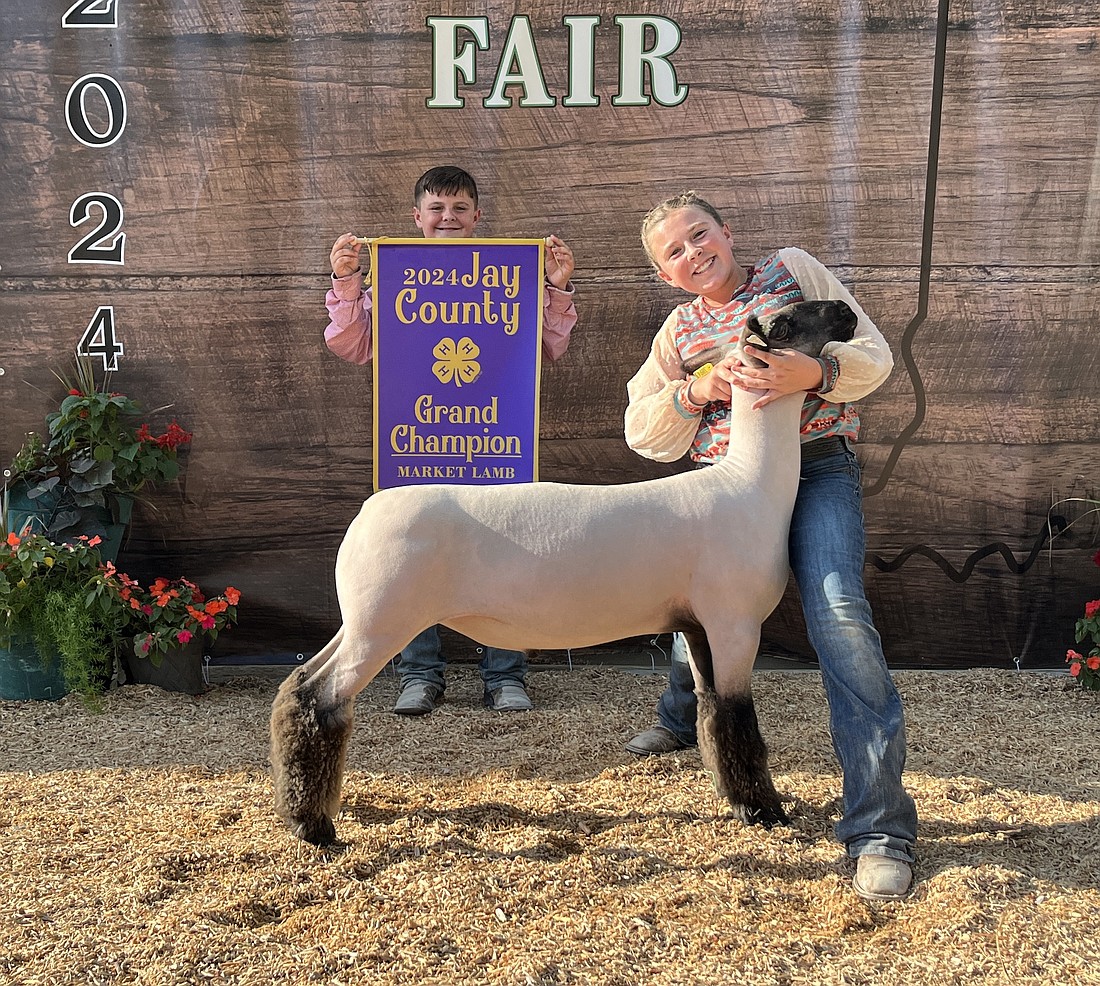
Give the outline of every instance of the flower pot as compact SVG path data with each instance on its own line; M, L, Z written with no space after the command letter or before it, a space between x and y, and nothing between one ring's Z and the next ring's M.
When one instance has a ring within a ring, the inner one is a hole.
M59 660L55 658L47 666L42 660L33 644L13 641L9 648L0 647L0 699L12 701L39 700L58 700L69 692L62 673Z
M14 483L8 492L8 528L14 532L34 534L47 533L54 541L71 541L81 534L102 537L102 542L98 548L103 561L116 561L120 550L123 536L133 511L133 496L106 493L107 506L79 508L85 520L63 528L57 538L49 531L69 508L61 502L63 494L53 490L33 499L27 495L28 487L24 482Z
M201 694L209 689L204 677L203 637L199 636L184 644L170 650L162 656L160 666L155 666L150 658L136 653L126 655L127 675L130 682L155 685L165 690L191 694Z

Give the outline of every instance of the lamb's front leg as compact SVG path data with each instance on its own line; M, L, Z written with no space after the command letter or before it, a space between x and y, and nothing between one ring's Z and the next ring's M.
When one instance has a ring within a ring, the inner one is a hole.
M706 635L701 632L686 633L690 661L696 685L698 742L704 766L712 776L718 795L727 799L735 815L747 824L761 824L768 828L788 821L770 774L767 748L760 731L750 686L752 664L755 659L757 643L736 648L736 660L741 667L722 669L716 680L712 655ZM733 660L728 653L723 652L720 660Z

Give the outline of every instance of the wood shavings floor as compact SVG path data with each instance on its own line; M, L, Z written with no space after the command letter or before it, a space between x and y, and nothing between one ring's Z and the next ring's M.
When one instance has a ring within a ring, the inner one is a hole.
M831 835L840 789L817 675L760 671L754 688L776 780L794 821L769 832L743 826L726 816L694 751L639 761L622 744L650 721L663 678L596 669L535 672L529 681L536 712L508 716L484 711L476 670L452 671L445 705L428 719L393 717L394 677L379 677L359 698L336 851L320 851L295 841L273 815L267 772L267 715L276 684L272 678L235 678L196 698L136 685L110 694L100 715L70 697L59 703L0 703L0 984L401 984L591 984L633 986L848 984L1090 984L1100 982L1100 785L1097 773L1100 697L1068 688L1061 676L994 671L896 673L908 715L909 757L906 779L922 817L916 890L904 903L870 907L850 891L851 869Z

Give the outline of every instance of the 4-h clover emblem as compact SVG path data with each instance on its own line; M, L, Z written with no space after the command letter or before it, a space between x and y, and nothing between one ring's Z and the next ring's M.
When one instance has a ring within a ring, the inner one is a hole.
M437 360L433 365L432 372L444 385L453 381L457 387L472 383L480 374L481 368L476 358L480 353L479 347L468 337L463 336L457 343L449 337L445 337L438 342L432 351Z

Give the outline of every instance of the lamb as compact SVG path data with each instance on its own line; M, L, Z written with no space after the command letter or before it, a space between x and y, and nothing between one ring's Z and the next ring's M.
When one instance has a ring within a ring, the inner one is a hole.
M733 444L716 466L651 481L615 486L585 486L548 483L480 487L451 485L392 488L372 495L351 524L338 551L335 580L344 625L319 653L285 680L272 704L271 755L276 811L299 837L318 846L334 842L347 743L352 728L354 698L418 632L438 622L495 648L574 649L645 633L683 631L697 687L700 752L718 792L742 821L770 826L787 820L772 781L751 695L751 675L762 623L780 601L788 576L787 537L799 479L799 419L802 395L790 395L753 411L754 394L735 389L731 403ZM843 301L799 302L749 324L746 339L761 348L796 349L816 356L828 340L850 340L857 317ZM657 544L676 544L680 550L658 557L651 550ZM714 592L717 584L737 591Z

